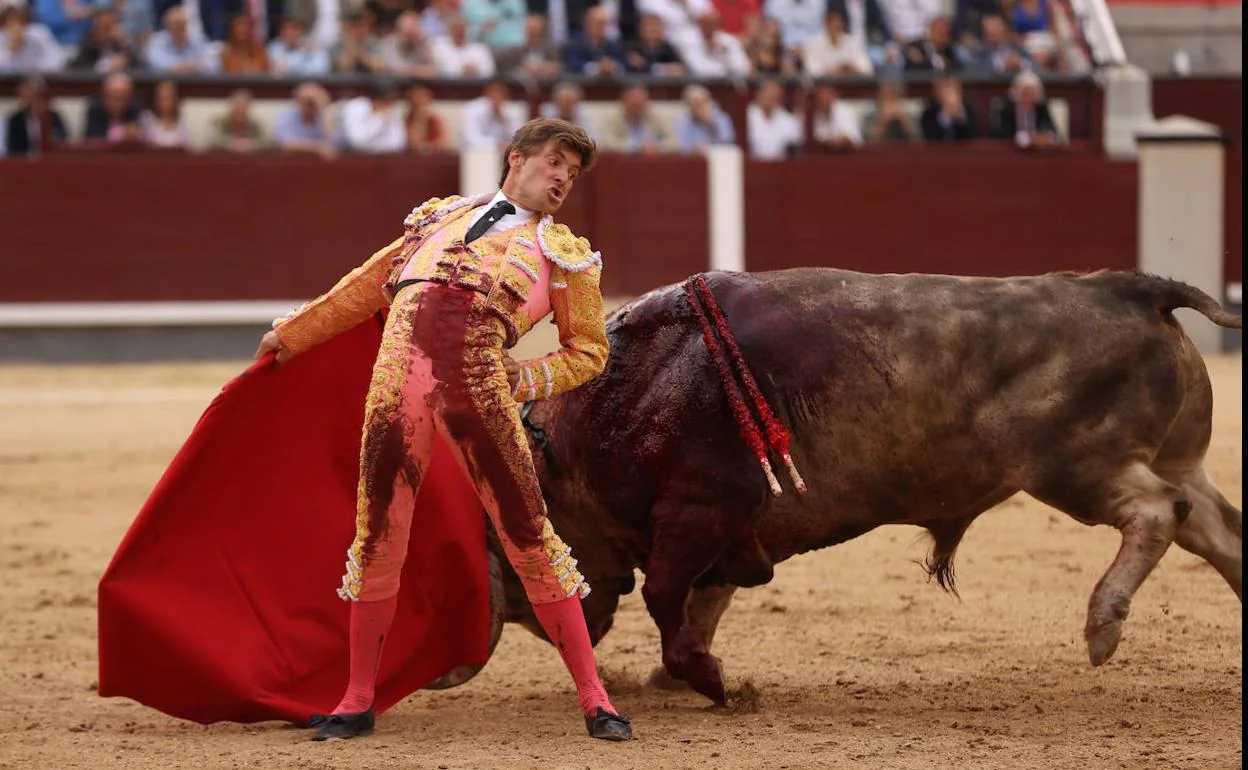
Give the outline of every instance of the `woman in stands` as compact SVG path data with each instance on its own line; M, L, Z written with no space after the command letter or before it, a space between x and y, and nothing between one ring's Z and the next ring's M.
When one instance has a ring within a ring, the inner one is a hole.
M141 114L141 128L144 142L154 147L167 148L189 149L189 132L185 121L181 115L181 104L176 84L172 81L166 80L158 83L154 89L152 107Z

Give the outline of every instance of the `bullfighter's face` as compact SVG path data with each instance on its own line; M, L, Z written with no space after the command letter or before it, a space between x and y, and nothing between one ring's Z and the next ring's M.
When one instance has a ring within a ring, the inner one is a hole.
M559 146L552 140L526 158L518 150L513 150L508 159L510 167L503 191L510 200L529 210L550 214L557 212L570 193L581 168L580 154Z

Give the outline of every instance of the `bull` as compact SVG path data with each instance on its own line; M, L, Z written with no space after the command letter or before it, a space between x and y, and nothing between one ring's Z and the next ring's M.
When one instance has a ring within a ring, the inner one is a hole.
M932 536L925 568L944 590L956 593L954 557L961 539L976 517L1022 491L1086 525L1109 525L1121 531L1121 548L1091 594L1084 633L1091 665L1108 662L1118 646L1133 596L1173 542L1211 563L1241 600L1242 512L1219 492L1203 467L1211 436L1212 389L1202 358L1171 312L1190 307L1222 327L1240 329L1242 321L1201 291L1180 282L1136 273L1105 271L996 279L913 274L887 275L809 268L764 273L713 272L703 276L765 400L791 435L790 453L807 487L768 491L768 473L742 441L724 380L687 293L677 284L652 291L614 312L607 321L611 350L604 372L587 386L525 409L535 462L554 526L571 546L594 591L585 601L586 618L595 644L609 631L620 597L634 590L634 569L644 572L644 602L661 635L663 669L718 704L727 700L720 666L710 649L717 625L737 589L765 584L785 558L839 544L887 524L918 525ZM495 640L503 621L518 623L544 638L518 581L501 558L492 558L496 591ZM457 685L476 673L465 669L440 680L434 688Z

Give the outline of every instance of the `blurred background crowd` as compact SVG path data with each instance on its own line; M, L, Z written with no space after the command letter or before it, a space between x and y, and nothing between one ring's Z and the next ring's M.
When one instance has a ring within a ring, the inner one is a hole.
M175 150L251 152L271 150L321 154L418 152L496 147L531 114L515 97L516 83L555 83L536 113L561 116L586 127L605 148L623 152L693 152L712 144L739 144L755 159L780 159L808 147L847 152L868 143L1001 139L1026 148L1061 145L1063 132L1045 102L1042 77L1087 70L1077 36L1058 34L1064 4L1056 0L411 0L0 0L0 72L25 75L1 130L7 155L31 154L58 143L128 144ZM178 84L203 77L274 78L291 84L290 99L260 116L251 91L241 87L215 104L201 131L189 127ZM77 72L103 80L72 121L49 93L41 75ZM701 81L726 79L748 84L750 100L743 137ZM981 121L962 95L965 78L1000 79L1000 94ZM433 97L439 81L482 82L478 97L456 105L453 118ZM878 83L874 99L847 105L830 79L871 79ZM620 82L619 102L587 110L582 82ZM648 85L668 79L686 82L680 101L655 110ZM367 91L335 100L325 85L347 76L367 77ZM906 79L919 72L935 81L917 100L907 93Z

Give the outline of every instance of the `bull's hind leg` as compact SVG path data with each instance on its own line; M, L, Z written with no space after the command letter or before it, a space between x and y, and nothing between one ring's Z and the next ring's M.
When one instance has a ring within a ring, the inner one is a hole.
M1090 662L1097 667L1109 660L1118 646L1133 596L1173 542L1180 523L1191 509L1191 503L1180 488L1167 482L1141 463L1134 463L1099 488L1105 490L1104 499L1072 499L1070 484L1047 495L1045 490L1032 491L1032 495L1088 523L1111 524L1121 532L1122 541L1115 559L1096 586L1090 598L1085 633Z
M726 699L719 663L709 652L706 639L690 622L687 607L693 582L716 562L727 545L719 519L722 514L710 508L680 506L660 502L654 509L655 530L642 593L648 609L660 632L663 666L673 678L687 682L698 692L718 703L724 703Z
M1159 475L1182 488L1192 502L1191 513L1178 529L1175 541L1182 548L1205 559L1215 568L1242 601L1242 512L1224 497L1209 478L1202 466L1191 472L1174 472L1160 471Z

